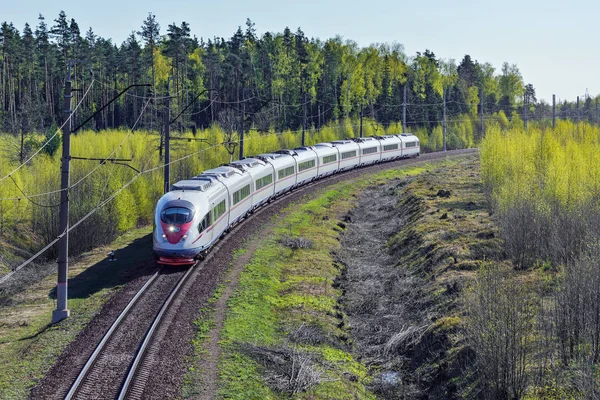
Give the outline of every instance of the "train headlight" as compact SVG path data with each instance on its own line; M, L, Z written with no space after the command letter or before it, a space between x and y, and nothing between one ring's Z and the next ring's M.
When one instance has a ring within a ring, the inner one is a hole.
M169 226L169 232L175 232L176 230L175 226Z
M182 236L181 241L185 241L186 237L187 239L187 234L186 234Z

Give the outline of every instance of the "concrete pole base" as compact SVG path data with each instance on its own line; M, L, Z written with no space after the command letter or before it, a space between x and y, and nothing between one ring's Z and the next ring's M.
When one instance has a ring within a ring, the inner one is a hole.
M60 321L69 317L70 315L70 310L66 309L64 310L54 310L52 314L52 323L56 323Z

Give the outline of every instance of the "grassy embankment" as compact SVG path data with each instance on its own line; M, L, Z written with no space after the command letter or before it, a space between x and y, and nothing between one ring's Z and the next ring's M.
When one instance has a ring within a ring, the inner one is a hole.
M418 176L405 185L389 189L402 200L395 210L406 210L411 216L405 230L390 238L389 251L398 257L398 273L410 274L420 281L420 298L430 314L427 340L443 342L434 358L400 352L397 356L409 360L400 367L414 375L415 381L439 378L432 370L452 371L455 376L442 379L441 387L456 377L455 387L462 383L455 373L463 366L457 365L465 347L459 328L463 322L456 300L465 280L473 277L485 258L502 258L502 251L485 207L474 156L467 161L452 160L437 164L390 171L336 186L308 202L290 207L288 215L277 223L273 234L265 238L242 273L237 291L229 300L226 320L221 335L222 356L219 367L221 381L219 395L224 398L285 398L291 394L295 398L374 398L377 390L374 380L385 368L381 362L364 363L359 351L361 344L353 335L354 316L346 312L343 296L343 266L335 258L334 253L340 250L340 236L347 227L342 219L356 204L356 197L368 187L380 185L387 190L393 179ZM209 308L197 322L201 328L196 344L198 365L202 365L211 316ZM187 393L193 393L193 379L189 379ZM413 244L408 252L404 249L407 239ZM420 364L409 366L412 359L421 359ZM402 247L403 255L396 251Z

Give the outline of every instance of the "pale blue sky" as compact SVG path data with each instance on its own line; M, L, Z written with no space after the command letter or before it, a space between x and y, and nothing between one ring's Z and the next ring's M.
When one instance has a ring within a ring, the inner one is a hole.
M293 32L300 26L308 37L331 38L338 34L363 46L378 42L398 42L404 45L407 55L412 56L418 51L431 50L439 57L446 59L452 58L459 62L466 53L480 62L491 62L499 72L503 61L517 64L526 82L534 84L538 97L550 101L553 92L561 99L575 100L577 95L584 96L587 87L592 97L600 93L600 67L599 36L600 0L583 0L572 2L561 0L507 0L495 2L482 2L465 0L451 1L432 0L425 2L389 0L353 1L306 0L290 2L267 0L237 1L140 0L120 1L111 0L95 1L0 0L0 21L13 22L21 32L26 21L35 28L39 12L43 14L48 25L52 25L60 10L64 10L69 18L75 18L83 33L91 26L96 34L120 44L131 31L138 30L149 12L155 13L163 35L169 23L189 22L193 34L200 38L231 37L240 24L243 28L247 17L256 23L257 33L280 32L288 25Z

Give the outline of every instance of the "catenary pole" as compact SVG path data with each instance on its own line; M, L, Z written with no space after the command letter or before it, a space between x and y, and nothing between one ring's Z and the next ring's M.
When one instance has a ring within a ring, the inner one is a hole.
M481 88L480 93L480 109L481 129L481 136L482 138L485 137L485 131L483 105L483 91Z
M528 94L524 93L523 98L523 109L524 123L524 127L526 131L528 128L528 118L527 95Z
M403 109L402 124L403 124L402 128L402 132L405 133L406 133L406 106L407 88L406 83L403 88Z
M167 86L166 107L164 121L164 132L165 153L164 183L164 193L169 192L170 188L170 85L171 77L168 78Z
M307 116L306 97L306 93L304 93L303 98L303 116L302 135L302 141L301 145L304 146L305 146L305 135L307 120Z
M443 152L447 151L447 130L446 111L446 104L445 89L443 89Z
M361 102L360 115L360 128L359 135L361 139L363 136L363 106Z
M241 110L240 125L240 129L239 136L240 134L239 151L239 160L243 159L244 155L244 130L245 108L245 90L246 89L242 88L242 105Z
M72 84L71 79L71 68L72 64L69 60L67 78L65 84L65 88L63 104L63 114L66 122L63 128L62 145L61 174L61 201L59 215L59 233L64 234L59 240L58 259L58 275L56 292L57 300L57 308L53 311L52 318L53 323L58 322L70 316L67 302L68 294L68 251L69 233L68 235L69 205L70 165L70 156L71 144L70 144Z
M554 93L552 96L552 114L553 112L552 119L552 124L554 130L556 126L556 97Z

